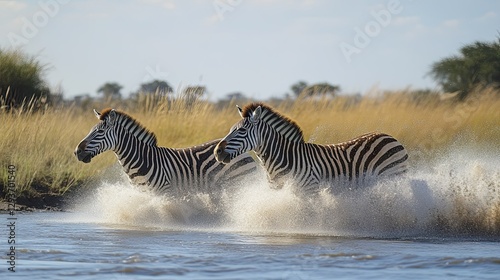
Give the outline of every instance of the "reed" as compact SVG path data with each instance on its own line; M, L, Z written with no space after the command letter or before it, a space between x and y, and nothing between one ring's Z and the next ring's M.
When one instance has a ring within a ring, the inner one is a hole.
M415 161L429 159L452 145L472 145L496 149L500 148L500 95L497 89L479 89L466 100L460 103L434 95L416 97L406 91L374 94L357 97L340 96L335 98L309 99L303 97L273 104L279 111L293 119L302 127L306 140L321 144L338 143L368 132L376 131L385 132L394 136L407 147L411 159ZM26 109L22 112L0 112L0 175L2 186L7 186L7 166L15 164L17 171L16 181L18 195L35 196L45 192L59 194L80 186L91 179L100 177L117 160L111 151L92 159L90 164L79 163L73 154L74 149L79 142L98 121L90 110L71 106L63 108L47 108L40 110ZM134 117L157 135L159 145L178 148L192 146L225 136L233 124L240 118L233 103L219 105L208 102L183 98L170 99L158 96L141 96L133 103L115 104L116 109L122 110ZM99 108L110 107L100 104L94 104Z

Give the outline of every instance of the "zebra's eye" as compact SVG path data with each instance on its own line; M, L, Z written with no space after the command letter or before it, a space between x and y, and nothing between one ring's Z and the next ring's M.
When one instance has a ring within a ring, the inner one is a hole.
M97 133L104 133L105 132L104 129L99 129L98 128Z

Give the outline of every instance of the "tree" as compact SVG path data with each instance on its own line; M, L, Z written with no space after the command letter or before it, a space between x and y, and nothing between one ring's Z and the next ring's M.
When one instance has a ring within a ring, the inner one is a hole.
M291 86L291 88L292 92L298 97L303 91L307 86L307 83L303 81L300 81Z
M8 51L0 49L0 104L7 107L7 108L20 106L24 102L29 102L34 98L47 100L50 99L50 91L45 82L43 76L47 66L42 64L33 57L25 54L18 50Z
M106 100L111 99L117 99L121 98L121 94L120 91L123 87L117 83L115 82L109 83L111 82L107 82L98 89L97 92L103 94L103 96Z
M183 91L183 96L189 99L193 98L196 99L197 99L205 95L206 91L206 87L204 86L187 86Z
M240 100L247 99L243 93L239 92L233 92L228 94L227 94L225 99L230 101L233 100Z
M139 91L139 93L157 93L157 92L163 95L164 94L169 94L173 92L173 88L165 81L155 80L154 81L146 83L141 84Z
M331 85L327 83L320 83L309 85L303 81L299 81L291 86L292 91L296 97L302 96L306 97L321 96L327 96L325 95L335 96L340 89L340 86L335 85Z
M336 95L339 90L340 92L340 87L336 85L331 85L327 83L319 83L308 86L300 93L307 97L320 96L326 96L328 95L332 97Z
M460 100L465 99L471 90L477 86L493 86L498 87L500 84L500 36L496 42L491 43L477 42L465 46L460 49L460 55L445 58L433 64L431 69L430 74L442 88L446 92L457 92Z
M197 100L206 94L206 87L204 86L187 86L182 92L182 97L185 101L188 106L190 106L194 104Z

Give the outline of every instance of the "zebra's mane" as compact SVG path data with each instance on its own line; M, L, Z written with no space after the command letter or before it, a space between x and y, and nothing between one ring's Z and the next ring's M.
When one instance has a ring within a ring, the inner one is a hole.
M243 118L250 117L257 107L261 106L262 110L261 116L261 120L267 123L272 127L279 133L291 141L298 142L304 142L303 133L301 128L294 121L278 112L269 106L263 103L258 102L256 103L252 103L244 107L242 113Z
M125 129L131 134L139 140L144 143L151 146L157 146L157 139L154 133L150 131L142 125L136 120L134 118L123 112L115 110L116 116L115 123L121 125ZM106 118L113 109L106 109L102 111L100 116L100 120L105 120Z

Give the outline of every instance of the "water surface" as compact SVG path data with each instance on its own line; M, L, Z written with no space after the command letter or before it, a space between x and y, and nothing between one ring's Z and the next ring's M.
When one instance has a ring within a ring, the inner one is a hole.
M336 195L324 191L316 196L302 196L289 187L278 190L270 189L266 182L245 182L224 194L220 201L214 202L207 194L198 194L183 200L175 200L133 187L126 180L103 178L90 192L82 193L69 206L65 212L16 213L16 273L8 272L7 254L2 254L1 277L39 279L150 279L333 279L373 278L396 279L498 279L500 272L500 159L493 155L459 153L413 169L405 178L382 182L370 187ZM9 246L6 237L1 249L8 253ZM1 215L6 223L9 216Z

